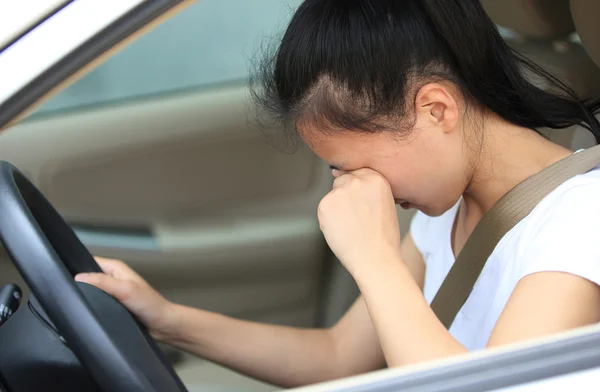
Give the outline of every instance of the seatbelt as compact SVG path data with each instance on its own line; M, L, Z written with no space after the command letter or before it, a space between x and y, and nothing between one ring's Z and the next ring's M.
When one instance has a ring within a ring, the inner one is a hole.
M458 313L468 298L487 260L502 237L519 222L531 212L541 200L568 179L591 170L600 164L600 145L583 151L575 153L555 163L521 182L501 198L484 216L473 231L442 284L431 304L431 308L445 327L449 329Z

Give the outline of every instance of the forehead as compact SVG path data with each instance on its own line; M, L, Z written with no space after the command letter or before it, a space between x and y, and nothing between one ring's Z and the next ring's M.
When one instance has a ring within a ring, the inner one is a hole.
M365 149L374 144L378 138L375 134L371 134L349 131L345 130L327 131L311 128L305 128L298 132L303 141L316 153L321 153L334 152L351 148L354 150L360 150Z
M376 160L398 154L401 147L398 140L391 136L389 132L368 133L364 132L345 131L323 132L319 130L311 129L305 129L299 133L302 139L316 155L331 165L341 168L351 166L353 170L357 164L367 164Z

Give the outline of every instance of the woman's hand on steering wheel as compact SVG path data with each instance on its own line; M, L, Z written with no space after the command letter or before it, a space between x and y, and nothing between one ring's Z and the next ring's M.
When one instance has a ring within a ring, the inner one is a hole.
M175 319L174 304L166 299L153 288L139 275L122 261L118 260L95 257L96 261L105 273L82 273L75 276L75 280L95 286L111 295L121 303L145 325L149 332L155 339L164 341L172 328L177 321Z

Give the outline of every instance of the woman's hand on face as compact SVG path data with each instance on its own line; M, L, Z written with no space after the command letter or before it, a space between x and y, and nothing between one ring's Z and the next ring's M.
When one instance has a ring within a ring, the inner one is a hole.
M355 274L360 265L373 267L381 259L398 256L400 252L400 233L397 213L395 203L389 183L381 174L370 169L361 169L356 171L344 173L334 171L335 178L333 188L320 202L318 210L318 217L321 229L330 248L351 274Z

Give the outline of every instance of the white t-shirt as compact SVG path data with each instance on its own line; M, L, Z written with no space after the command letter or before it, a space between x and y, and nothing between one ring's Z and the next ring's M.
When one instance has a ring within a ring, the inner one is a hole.
M543 199L530 214L509 231L500 241L489 258L470 296L458 314L449 332L469 350L477 350L485 348L495 325L511 294L520 279L529 274L546 271L561 271L580 276L600 285L600 166L591 171L568 180ZM424 294L428 302L432 301L455 260L451 246L451 232L460 201L451 209L439 217L430 217L419 211L412 220L410 231L416 246L425 259L426 267Z

